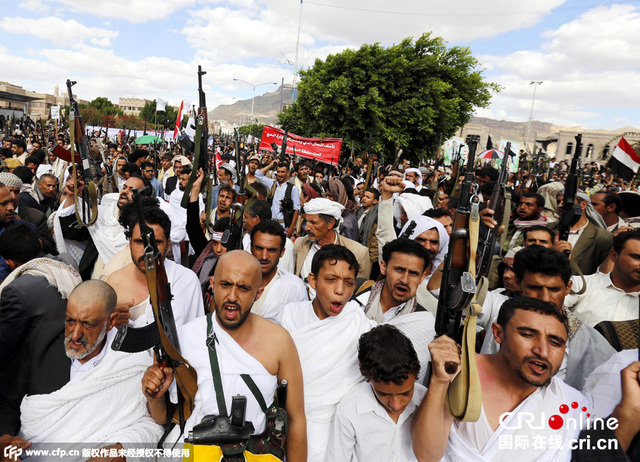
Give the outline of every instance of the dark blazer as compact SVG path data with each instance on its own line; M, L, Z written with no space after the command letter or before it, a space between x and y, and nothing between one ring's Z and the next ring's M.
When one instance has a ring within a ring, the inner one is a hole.
M21 219L35 225L41 240L43 248L43 252L53 255L58 255L57 249L53 235L47 223L47 217L43 212L35 208L25 207L19 207L18 214Z
M0 299L0 351L2 351L3 362L8 361L18 354L24 342L41 323L54 320L61 322L65 319L66 302L55 287L51 286L45 278L28 274L24 274L13 281L3 289ZM4 364L0 364L0 370L4 369Z
M174 176L168 178L166 182L166 186L164 192L167 196L171 194L176 188L178 183L178 175L174 175Z
M18 367L14 376L12 377L0 387L0 434L16 435L20 428L20 405L24 395L43 394L48 394L58 390L68 383L70 379L71 360L66 356L64 344L64 321L50 321L40 325L26 341L18 358Z
M613 236L608 230L600 228L589 222L579 238L571 252L571 258L572 266L575 265L582 271L583 275L587 275L595 273L602 262L606 259L613 242Z

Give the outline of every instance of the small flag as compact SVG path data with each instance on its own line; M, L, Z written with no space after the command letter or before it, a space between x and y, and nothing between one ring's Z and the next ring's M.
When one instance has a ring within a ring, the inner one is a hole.
M165 111L166 109L166 101L161 100L163 99L158 98L156 102L156 111Z
M216 149L215 156L215 160L216 170L220 168L220 166L223 162L220 153L220 151Z
M627 181L631 181L637 172L640 166L640 159L631 146L623 136L613 152L613 153L606 166L612 170L616 175Z
M174 131L174 135L173 136L175 140L179 132L182 118L183 106L184 101L181 101L181 103L179 111L177 117Z

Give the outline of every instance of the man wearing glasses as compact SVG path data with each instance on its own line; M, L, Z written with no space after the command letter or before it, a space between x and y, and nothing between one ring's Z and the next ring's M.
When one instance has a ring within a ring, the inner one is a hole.
M143 176L150 182L154 190L154 195L157 197L163 198L163 187L162 182L157 179L154 175L155 171L152 163L148 161L142 163L141 169Z

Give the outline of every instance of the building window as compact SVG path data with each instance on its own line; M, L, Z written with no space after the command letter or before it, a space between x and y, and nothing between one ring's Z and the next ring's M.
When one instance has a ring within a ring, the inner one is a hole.
M594 145L592 144L590 144L587 146L586 157L591 158L593 155Z
M603 149L602 157L605 158L609 155L610 147L610 145L608 144L606 144Z
M566 155L570 155L569 156L573 154L573 142L568 142L570 143L567 143L566 151Z

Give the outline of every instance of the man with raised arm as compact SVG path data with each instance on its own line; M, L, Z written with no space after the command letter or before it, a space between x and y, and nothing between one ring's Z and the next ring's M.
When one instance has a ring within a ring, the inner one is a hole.
M570 440L579 436L579 425L569 424L568 419L578 420L592 408L591 403L579 392L555 377L564 356L568 334L567 318L551 304L534 298L520 297L506 301L502 306L496 323L492 325L492 333L501 347L498 353L491 355L476 355L481 391L481 410L478 422L455 422L445 403L448 388L460 369L459 346L447 336L442 336L430 343L433 371L427 394L414 419L412 432L414 451L419 461L497 461L516 460L520 462L544 460L568 461L571 457ZM524 439L529 441L525 448L520 444Z
M273 400L277 385L283 379L288 382L286 408L289 418L289 427L286 446L287 460L292 462L307 461L306 422L304 411L302 373L296 347L289 333L279 326L251 312L251 306L261 294L260 286L262 274L260 263L256 258L241 249L221 255L211 280L214 294L209 314L195 320L179 329L178 334L181 344L181 353L198 372L198 389L195 399L195 407L181 436L179 428L175 428L166 440L169 445L182 440L205 415L221 415L217 399L224 399L226 408L230 410L233 396L242 395L247 398L245 420L253 423L255 435L265 430L265 415L256 397L240 374L246 374L250 376L267 405ZM161 368L156 364L146 370L142 383L143 389L149 390L147 401L151 415L157 423L164 424L167 418L165 394L174 380L171 368ZM219 364L221 382L224 398L216 395L210 356L215 355Z

